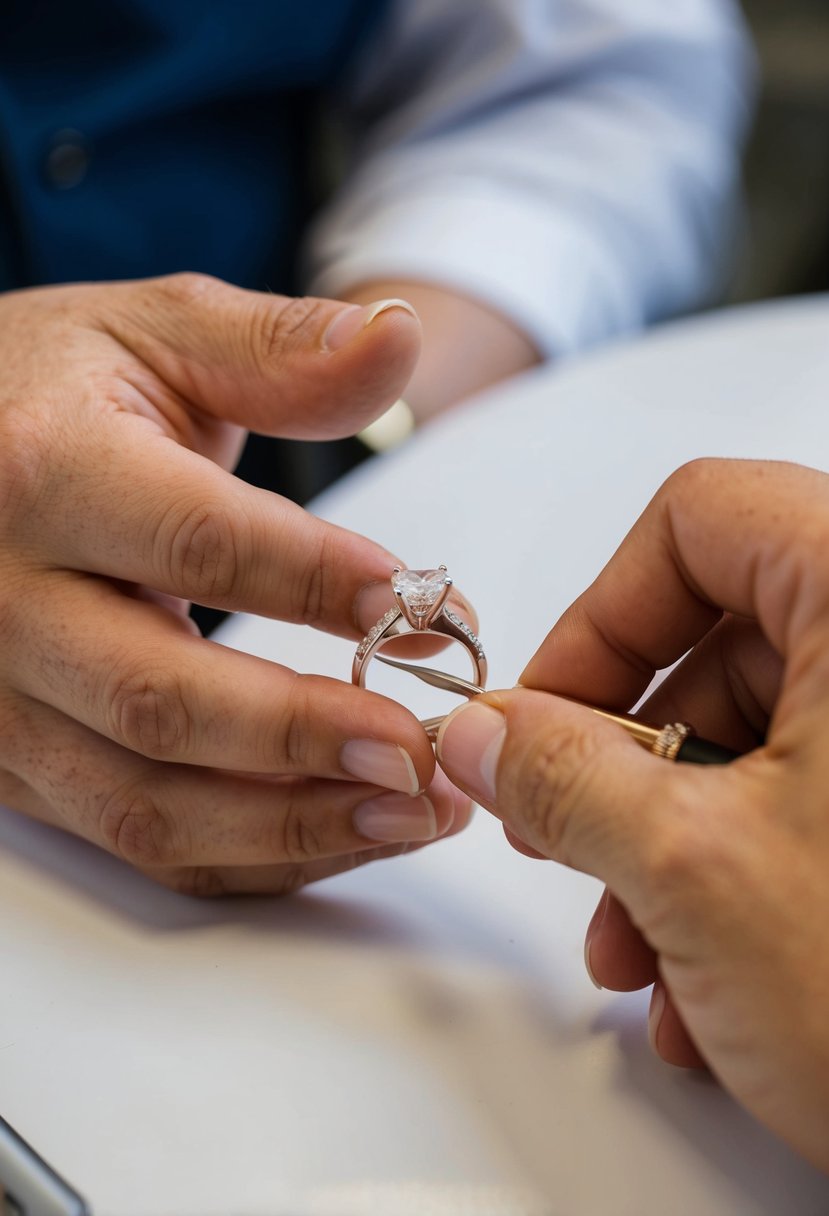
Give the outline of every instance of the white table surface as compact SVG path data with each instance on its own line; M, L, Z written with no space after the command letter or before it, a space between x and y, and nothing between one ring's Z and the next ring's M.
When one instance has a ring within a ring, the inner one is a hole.
M459 838L328 881L291 900L201 903L161 891L89 846L0 810L0 1112L86 1194L99 1216L466 1216L738 1216L810 1216L829 1211L829 1182L772 1139L708 1079L670 1069L652 1057L645 1038L646 997L594 991L581 964L583 932L600 888L593 880L516 855L483 812ZM534 373L453 414L394 454L358 471L317 502L319 513L383 541L413 567L446 564L479 608L493 686L511 683L560 610L591 580L668 471L695 455L735 455L794 459L829 469L829 299L743 310L672 327L552 372ZM352 652L347 642L240 615L223 627L225 644L348 679ZM418 686L407 702L419 711L439 712L442 695Z

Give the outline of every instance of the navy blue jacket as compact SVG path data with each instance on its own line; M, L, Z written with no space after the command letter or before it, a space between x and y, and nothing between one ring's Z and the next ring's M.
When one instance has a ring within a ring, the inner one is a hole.
M147 0L9 0L0 16L0 289L68 281L128 278L190 269L208 272L244 286L290 291L296 238L307 216L311 117L383 7L381 0Z

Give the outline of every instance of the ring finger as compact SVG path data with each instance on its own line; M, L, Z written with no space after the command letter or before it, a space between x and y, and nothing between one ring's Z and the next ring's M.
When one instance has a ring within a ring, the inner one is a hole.
M7 720L12 724L6 734L6 767L18 782L22 801L17 808L70 830L141 868L187 866L236 866L309 863L375 848L380 844L431 840L448 831L455 819L455 795L449 782L440 774L424 794L412 797L353 782L262 778L148 760L115 744L48 706L18 697Z

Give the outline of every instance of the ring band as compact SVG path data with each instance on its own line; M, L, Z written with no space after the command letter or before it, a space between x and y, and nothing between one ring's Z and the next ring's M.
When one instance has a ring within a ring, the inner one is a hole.
M370 630L358 645L352 664L352 683L364 688L368 665L378 651L391 640L416 634L437 636L457 642L465 648L471 659L474 684L486 686L487 660L480 640L468 624L445 604L453 582L443 565L436 570L403 570L396 566L391 577L392 588L397 602ZM434 719L429 719L423 723L430 735L434 733Z

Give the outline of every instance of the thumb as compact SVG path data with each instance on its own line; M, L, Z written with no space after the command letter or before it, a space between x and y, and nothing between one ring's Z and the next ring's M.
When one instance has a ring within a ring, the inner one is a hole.
M452 781L503 820L509 831L542 855L601 878L622 897L637 890L648 847L666 820L664 809L670 796L668 786L676 777L672 766L646 753L620 729L588 709L539 691L515 689L483 696L449 714L442 725L436 745L439 762Z
M215 417L261 432L291 438L329 439L353 434L387 409L400 396L412 374L420 349L420 324L412 307L403 300L385 300L363 307L325 299L295 298L243 290L206 275L188 273L120 285L116 306L106 315L106 328L180 396Z

